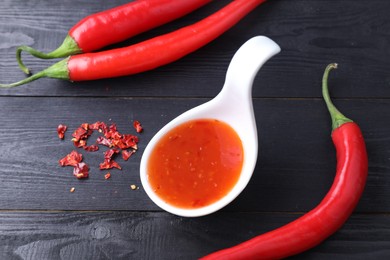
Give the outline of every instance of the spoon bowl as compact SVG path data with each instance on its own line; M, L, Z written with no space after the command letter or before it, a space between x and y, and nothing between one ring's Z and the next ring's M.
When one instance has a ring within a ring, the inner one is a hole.
M166 125L151 139L144 152L141 160L140 169L140 174L141 182L145 191L152 201L161 208L175 215L187 217L196 217L206 215L214 212L224 207L237 197L247 185L253 173L256 164L258 152L258 141L256 123L253 109L252 98L252 87L255 76L263 64L274 55L280 52L280 47L272 40L264 36L257 36L252 38L242 45L235 54L231 61L226 74L225 83L221 91L215 98L184 113L174 119ZM148 180L148 160L154 148L158 142L164 135L177 126L194 119L215 119L226 123L233 128L241 140L243 148L244 159L240 176L237 182L231 190L223 197L210 205L198 208L190 209L180 208L169 204L159 197L153 190Z

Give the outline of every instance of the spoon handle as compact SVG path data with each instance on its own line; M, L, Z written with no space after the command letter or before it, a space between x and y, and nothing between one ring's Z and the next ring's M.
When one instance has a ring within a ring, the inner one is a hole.
M250 39L241 46L237 51L231 61L227 71L225 82L222 92L228 93L236 97L242 97L245 101L249 98L251 98L252 88L253 82L257 73L264 63L273 56L280 52L280 47L272 40L264 36L257 36Z

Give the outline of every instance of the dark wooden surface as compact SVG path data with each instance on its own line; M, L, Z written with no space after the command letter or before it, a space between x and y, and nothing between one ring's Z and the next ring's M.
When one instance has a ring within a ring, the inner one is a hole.
M389 259L390 252L390 1L384 0L294 0L269 0L216 40L203 48L172 64L134 76L78 83L49 79L43 79L18 88L0 90L0 259L194 259L216 250L231 246L290 222L316 206L329 189L335 173L335 152L330 137L330 120L321 97L321 79L324 68L329 62L338 62L340 66L330 77L330 87L335 104L347 115L359 123L366 139L369 156L369 176L364 194L355 212L341 229L319 246L292 259ZM162 126L181 113L214 97L221 89L227 67L234 52L248 39L257 35L265 35L276 41L283 51L267 63L259 73L253 86L253 97L259 135L259 157L253 178L246 189L234 202L215 214L198 218L181 218L162 211L149 200L143 189L131 190L130 185L140 186L139 163L143 150L151 138ZM95 1L2 0L0 4L0 81L5 84L25 77L17 68L14 51L17 45L26 44L43 51L51 51L62 42L69 28L86 15L125 3L125 0ZM127 162L118 159L124 170L113 170L111 180L104 180L105 171L97 170L102 158L101 152L91 153L80 151L91 168L90 178L82 181L73 178L70 167L60 168L57 161L73 149L70 133L83 122L115 122L122 133L132 132L132 120L141 120L146 131L140 136L139 151ZM230 1L219 0L181 19L114 46L128 45L192 23L206 16ZM26 54L22 59L36 72L54 62L38 60ZM65 142L57 139L56 128L61 122L69 126ZM73 194L68 191L71 187L77 188Z

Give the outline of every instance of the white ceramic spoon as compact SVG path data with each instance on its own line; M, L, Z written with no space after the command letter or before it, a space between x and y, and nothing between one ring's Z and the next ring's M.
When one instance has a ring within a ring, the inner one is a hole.
M263 64L274 55L280 52L280 48L275 42L268 38L263 36L257 36L249 40L241 46L232 59L227 72L224 86L220 93L213 99L182 114L167 124L153 137L143 153L140 166L140 176L143 187L150 199L161 208L173 214L188 217L193 217L206 215L216 211L225 206L237 197L247 185L253 173L256 164L258 153L258 144L257 131L252 102L252 87L255 76ZM205 207L193 209L188 209L178 208L167 203L160 198L152 189L148 181L148 177L147 166L149 157L157 142L170 130L183 123L195 119L217 119L228 124L236 131L242 142L244 151L244 160L241 174L237 183L229 193L217 202Z

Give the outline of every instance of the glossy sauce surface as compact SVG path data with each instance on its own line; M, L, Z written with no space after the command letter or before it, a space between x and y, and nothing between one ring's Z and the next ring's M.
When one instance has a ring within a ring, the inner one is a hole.
M197 119L182 124L173 129L160 139L154 148L148 162L148 179L153 189L160 198L169 204L182 208L198 208L206 206L218 200L228 193L238 181L242 167L244 157L242 143L236 132L227 123L212 119Z

